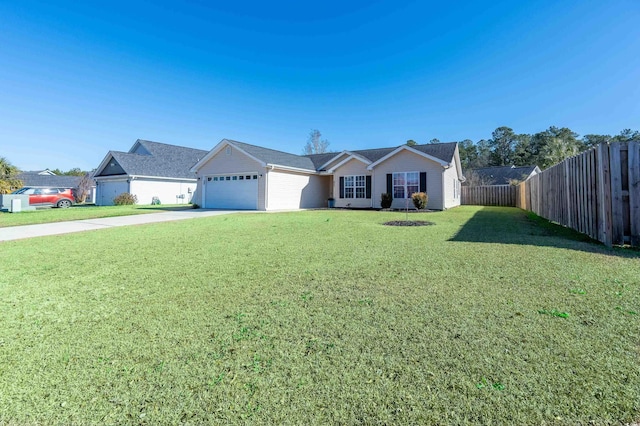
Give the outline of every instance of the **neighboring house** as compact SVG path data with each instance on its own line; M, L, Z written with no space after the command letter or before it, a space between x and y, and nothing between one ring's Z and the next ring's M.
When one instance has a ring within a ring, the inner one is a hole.
M473 184L488 185L508 185L513 182L516 181L522 182L541 172L540 167L533 165L531 166L499 166L474 169L469 171L469 174L474 176L471 180L477 180Z
M394 198L392 208L404 208L408 204L410 209L414 207L410 199L411 193L423 191L429 195L428 208L441 210L460 205L460 185L463 180L457 143L449 143L394 147L301 156L235 141L224 139L217 145L190 170L198 176L198 188L193 201L205 208L261 210L273 210L326 207L328 198L334 197L336 207L365 208L380 208L381 193L392 193Z
M155 196L163 204L189 204L196 189L196 175L189 169L209 152L208 151L138 139L128 152L109 151L97 169L94 176L97 183L96 205L113 205L113 199L118 195L126 192L136 195L139 204L151 204Z
M25 171L18 174L17 179L21 180L24 187L42 187L65 188L77 189L80 182L83 176L77 176L57 175L48 169L41 171ZM94 182L85 203L94 203L96 192L96 187Z

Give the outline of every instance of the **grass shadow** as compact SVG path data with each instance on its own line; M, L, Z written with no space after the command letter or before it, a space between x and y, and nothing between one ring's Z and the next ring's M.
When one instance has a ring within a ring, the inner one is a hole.
M532 213L515 208L501 207L484 207L471 217L449 241L460 242L494 243L556 247L617 256L628 258L640 258L640 250L629 248L616 247L610 248L584 234L549 221Z

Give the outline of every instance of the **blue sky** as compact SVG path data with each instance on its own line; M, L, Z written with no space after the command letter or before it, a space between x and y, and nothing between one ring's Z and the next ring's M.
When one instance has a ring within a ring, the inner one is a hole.
M138 1L80 2L23 0L0 2L0 154L24 170L51 168L96 168L109 150L127 151L138 138L204 149L213 148L223 137L300 154L311 129L319 129L334 150L398 146L410 138L422 143L434 138L446 141L489 138L494 129L505 124L520 133L536 133L553 125L567 127L580 134L616 134L624 128L640 129L640 0L587 1L322 1L218 2L199 0L186 2Z

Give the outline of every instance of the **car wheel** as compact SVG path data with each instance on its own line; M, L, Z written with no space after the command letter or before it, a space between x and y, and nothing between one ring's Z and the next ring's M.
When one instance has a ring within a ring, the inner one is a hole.
M71 206L72 204L72 202L70 200L66 199L61 199L63 200L58 201L56 205L59 208L67 208Z

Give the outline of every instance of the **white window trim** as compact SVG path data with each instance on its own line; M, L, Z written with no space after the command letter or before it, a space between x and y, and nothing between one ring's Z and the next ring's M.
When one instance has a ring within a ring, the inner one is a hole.
M366 179L367 175L345 175L343 181L343 186L342 190L344 196L343 199L366 199ZM353 197L347 197L346 193L347 188L346 183L347 185L347 178L353 177L353 186L348 188L353 188ZM361 188L365 191L363 197L356 197L357 192L357 188ZM356 184L358 176L363 178L363 185L358 185Z
M408 190L408 182L407 175L413 173L418 175L418 185L417 183L418 191L416 192L420 192L420 171L409 171L405 172L392 172L392 194L394 199L407 199L412 197ZM403 186L405 195L404 198L395 198L395 187ZM395 174L404 174L404 185L396 185L395 182ZM415 185L410 185L413 186Z

